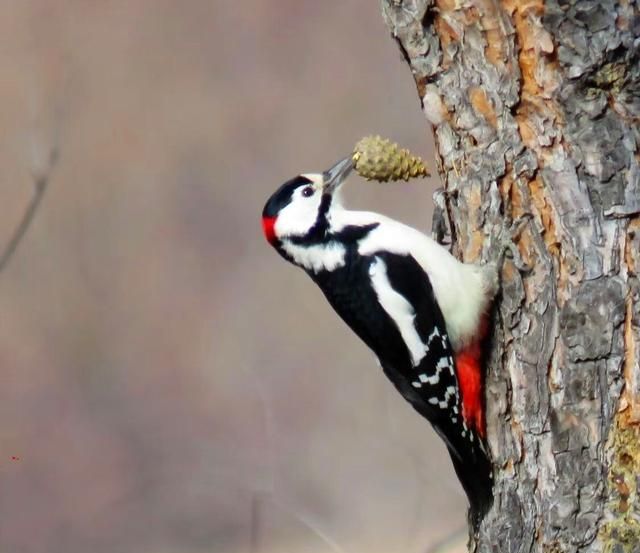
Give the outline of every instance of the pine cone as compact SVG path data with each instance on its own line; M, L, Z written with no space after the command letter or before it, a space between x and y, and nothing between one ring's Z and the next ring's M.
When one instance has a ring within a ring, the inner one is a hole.
M412 178L429 176L425 163L418 157L414 156L406 149L400 149L398 145L378 136L369 136L363 138L356 144L353 156L354 166L357 173L368 180L374 180L382 182L402 180L407 181Z

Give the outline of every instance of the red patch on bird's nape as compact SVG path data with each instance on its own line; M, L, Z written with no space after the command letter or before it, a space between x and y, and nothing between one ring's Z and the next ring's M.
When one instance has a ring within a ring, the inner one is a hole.
M275 232L275 228L276 217L262 216L262 225L264 234L268 242L273 245L277 239Z

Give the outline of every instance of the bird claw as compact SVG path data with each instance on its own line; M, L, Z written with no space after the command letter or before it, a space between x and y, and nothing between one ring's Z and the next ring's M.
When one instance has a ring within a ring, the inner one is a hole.
M529 273L533 270L533 266L526 263L522 257L519 250L516 245L512 242L503 245L503 256L502 263L505 257L509 257L515 266L520 272L525 273Z
M534 269L524 261L521 254L514 241L519 237L527 223L534 217L530 214L525 214L519 217L508 226L504 225L499 233L497 246L499 249L497 257L497 262L498 266L502 266L506 257L509 257L520 272L529 273Z
M512 239L518 238L524 229L527 223L533 219L533 215L530 213L525 213L512 222L511 226L509 228L509 232Z

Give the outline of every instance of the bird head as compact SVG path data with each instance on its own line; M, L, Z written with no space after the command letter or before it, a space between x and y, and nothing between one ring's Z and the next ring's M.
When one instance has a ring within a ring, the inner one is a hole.
M349 157L340 161L323 173L312 173L299 175L286 182L269 198L262 212L262 224L265 237L272 245L277 247L278 243L286 239L302 243L313 240L324 233L327 227L327 216L333 206L339 203L338 190L353 168L353 158Z

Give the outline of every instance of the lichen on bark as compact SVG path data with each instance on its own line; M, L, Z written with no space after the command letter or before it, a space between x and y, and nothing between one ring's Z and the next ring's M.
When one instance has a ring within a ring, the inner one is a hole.
M610 492L608 500L608 514L604 523L600 529L600 540L603 544L603 552L608 553L631 553L640 547L640 502L638 484L640 476L640 428L635 424L629 424L627 413L623 412L616 420L610 436L608 447L610 453L608 483Z

